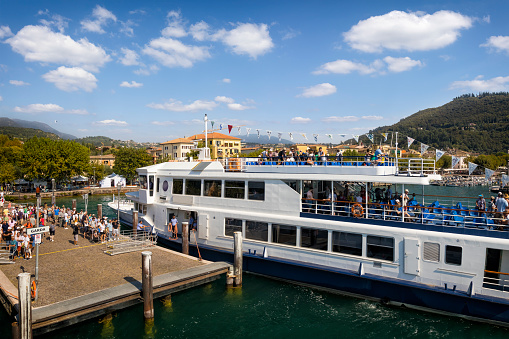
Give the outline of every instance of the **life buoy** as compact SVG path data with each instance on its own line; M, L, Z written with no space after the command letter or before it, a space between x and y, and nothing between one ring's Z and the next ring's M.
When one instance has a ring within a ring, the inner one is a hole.
M34 299L35 299L37 290L37 285L35 281L32 281L31 286L31 298Z
M363 208L361 204L359 203L355 203L351 208L351 212L354 217L358 218L362 216L363 214Z

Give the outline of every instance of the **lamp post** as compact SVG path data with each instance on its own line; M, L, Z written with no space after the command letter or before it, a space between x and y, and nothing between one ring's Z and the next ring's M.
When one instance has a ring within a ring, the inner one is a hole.
M120 222L120 193L122 186L121 182L120 180L117 184L118 191L117 208L117 221Z
M51 179L52 185L52 205L55 205L55 179L53 178Z

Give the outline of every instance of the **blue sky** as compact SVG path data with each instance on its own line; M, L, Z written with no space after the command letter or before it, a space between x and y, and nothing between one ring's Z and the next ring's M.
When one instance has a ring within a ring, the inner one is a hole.
M464 93L509 90L509 26L507 22L508 1L361 1L355 2L325 1L106 1L101 3L85 1L0 1L0 116L45 122L58 130L78 136L106 135L115 139L159 142L203 132L203 114L216 124L240 126L241 135L271 132L271 136L289 139L290 132L296 142L310 141L316 133L320 142L342 141L340 134L359 135L379 126L392 124L420 110L441 105ZM236 126L230 134L239 137Z

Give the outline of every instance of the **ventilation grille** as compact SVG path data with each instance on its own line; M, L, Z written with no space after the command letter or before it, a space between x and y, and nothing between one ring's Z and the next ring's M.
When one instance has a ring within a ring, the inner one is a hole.
M424 242L423 253L424 260L429 261L435 262L439 262L440 258L440 245L437 243Z

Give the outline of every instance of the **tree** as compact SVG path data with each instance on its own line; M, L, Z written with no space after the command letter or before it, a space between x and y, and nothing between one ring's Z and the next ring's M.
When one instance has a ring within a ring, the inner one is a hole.
M115 159L115 164L113 168L114 172L123 176L132 183L137 176L136 169L142 167L147 166L152 164L152 159L150 155L143 149L127 148L122 148L117 151Z

